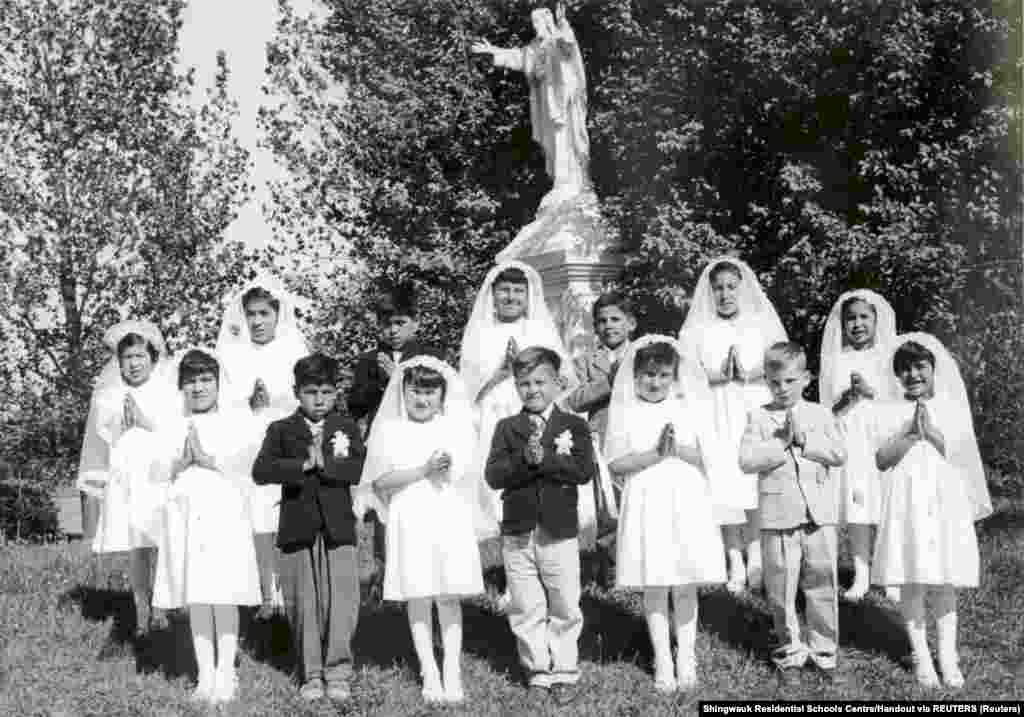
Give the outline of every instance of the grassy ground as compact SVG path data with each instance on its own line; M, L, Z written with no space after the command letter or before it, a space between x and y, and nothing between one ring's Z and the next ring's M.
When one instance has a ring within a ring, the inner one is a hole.
M583 693L576 703L564 709L527 694L517 681L514 642L504 619L494 614L489 597L465 604L465 680L469 699L463 707L430 710L421 703L413 653L404 614L399 606L365 607L355 641L357 668L353 703L338 708L325 703L312 707L299 702L290 675L287 626L280 622L245 625L245 645L240 657L240 698L220 712L231 715L416 715L433 713L484 715L566 714L589 715L694 714L697 701L712 699L1024 699L1024 541L1024 505L1006 504L981 527L983 587L961 595L961 662L969 683L960 693L918 689L903 664L908 651L894 607L873 592L861 606L841 606L841 670L849 681L842 687L825 686L811 673L787 693L779 691L767 660L771 639L766 605L760 597L733 598L720 589L701 594L701 628L697 644L701 686L696 692L667 697L653 693L648 643L637 596L587 585L584 592ZM130 641L132 613L124 560L97 561L81 544L0 547L0 715L62 717L141 715L163 717L206 713L189 702L194 669L187 620L176 618L144 645ZM98 657L110 638L119 646L111 657ZM497 558L494 546L484 546L490 563Z

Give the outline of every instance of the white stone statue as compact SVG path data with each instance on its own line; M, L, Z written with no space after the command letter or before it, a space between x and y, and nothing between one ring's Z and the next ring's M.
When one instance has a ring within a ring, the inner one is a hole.
M563 5L558 3L554 17L548 8L534 9L530 15L537 36L529 45L513 49L498 48L485 39L470 46L474 54L491 54L494 66L523 72L530 86L530 99L532 138L543 148L547 171L555 186L542 203L540 209L578 194L589 186L588 162L589 158L589 141L586 126L586 80L580 51L573 31L566 19Z

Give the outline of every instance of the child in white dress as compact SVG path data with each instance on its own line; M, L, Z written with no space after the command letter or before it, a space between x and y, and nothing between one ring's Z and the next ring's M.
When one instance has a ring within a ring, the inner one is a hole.
M708 423L707 388L699 368L683 359L680 346L670 337L650 335L635 341L624 356L615 380L610 408L607 441L610 471L626 478L617 535L617 584L622 587L643 589L645 614L654 650L656 690L692 689L697 683L695 648L698 609L697 586L726 581L720 529L714 519L714 506L707 474L704 428ZM669 595L673 603L677 652L675 672L669 644Z
M130 552L130 577L136 613L136 633L143 634L150 628L153 572L156 555L155 543L139 530L132 519L132 504L138 497L139 486L148 480L154 432L176 413L181 400L161 376L163 366L160 360L166 348L159 329L151 323L142 321L124 321L110 328L104 336L104 343L114 353L95 384L81 453L78 487L98 503L100 508L92 549L98 554Z
M893 340L896 334L894 310L885 299L873 291L859 289L842 294L833 306L826 323L821 347L820 402L832 409L844 439L847 456L845 465L837 469L840 481L839 518L847 527L854 566L854 581L843 597L854 602L862 599L870 584L869 562L871 551L871 534L879 519L881 489L880 474L875 464L877 441L874 431L873 407L876 401L893 400L890 362Z
M501 492L490 489L484 479L484 471L496 425L502 419L518 413L522 407L511 371L512 359L527 346L541 346L555 351L562 359L562 374L566 388L576 382L572 366L544 300L542 280L534 268L520 261L509 261L496 266L488 273L478 294L461 343L459 373L465 383L468 397L473 409L477 441L471 471L477 482L479 493L475 520L478 538L497 537L502 516ZM588 491L580 491L580 526L592 525L595 517L594 500Z
M383 599L406 602L411 633L423 676L423 697L429 702L461 702L464 698L460 669L462 626L460 598L483 592L480 558L474 531L472 505L478 487L467 479L467 470L475 448L471 414L461 382L452 367L431 356L418 356L399 364L388 384L369 437L366 462L358 491L387 525ZM443 680L434 657L432 621L436 605L444 647Z
M294 392L292 370L296 362L309 352L297 320L296 310L304 300L289 291L277 277L263 272L225 298L223 315L216 346L216 351L232 380L221 400L223 407L241 413L250 413L259 420L247 422L259 442L269 424L293 413L298 405ZM279 583L278 554L275 544L279 508L280 490L278 485L257 485L250 480L248 488L250 507L261 586L262 602L259 617L268 618L284 604Z
M260 604L260 589L248 502L249 475L257 446L248 413L220 409L218 399L221 387L228 383L222 366L211 352L192 348L180 356L174 373L184 400L184 417L160 433L162 453L155 462L152 484L151 514L162 513L167 526L159 551L153 604L166 609L188 607L198 673L195 699L214 703L229 702L236 692L235 658L238 638L239 606Z
M763 582L756 476L743 474L738 465L739 445L746 427L748 414L772 399L765 382L762 361L765 350L775 343L788 339L785 330L772 304L763 291L753 270L739 259L725 256L712 260L702 273L694 291L689 311L680 332L680 342L689 355L701 365L711 391L712 418L719 458L709 472L728 560L728 589L734 593L742 590L745 583L752 590L760 590ZM744 543L746 548L746 567L744 563Z
M955 361L937 339L921 332L898 336L891 366L902 387L903 401L877 406L879 445L876 455L878 468L884 471L881 513L872 569L874 584L902 586L900 603L912 649L915 677L922 685L937 686L939 682L926 639L926 597L936 620L939 666L946 686L961 687L965 681L958 665L956 589L979 586L979 553L974 523L993 511L977 445L966 391Z

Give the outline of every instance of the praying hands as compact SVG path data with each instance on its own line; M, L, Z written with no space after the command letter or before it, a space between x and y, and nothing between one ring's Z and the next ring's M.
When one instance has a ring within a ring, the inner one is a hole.
M904 433L905 437L915 441L922 440L930 443L945 457L945 443L943 435L933 422L926 403L922 401L917 401L914 414Z
M321 470L325 468L323 453L323 433L315 433L313 439L307 449L307 457L303 465L303 472L308 473L313 472L319 469Z
M149 431L153 430L152 424L142 413L137 403L132 395L129 393L125 395L123 404L122 423L122 431L126 431L131 428L137 427Z
M178 474L190 467L194 466L211 470L216 470L215 459L205 451L198 436L198 432L194 423L190 423L187 432L181 455L175 460L172 469L172 480L176 479Z
M786 418L780 430L776 432L776 436L783 442L784 446L787 450L796 447L801 448L805 445L806 437L804 432L801 428L793 410L789 409L786 414Z

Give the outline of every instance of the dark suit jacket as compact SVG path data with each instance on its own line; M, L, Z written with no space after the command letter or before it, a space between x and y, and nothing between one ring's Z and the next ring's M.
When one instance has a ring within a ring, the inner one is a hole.
M605 349L598 348L591 351L575 360L574 365L580 385L566 396L566 404L572 410L578 413L587 413L590 429L599 437L599 444L603 447L607 422L607 418L614 375Z
M382 351L391 356L391 348L379 344L378 347L359 356L354 370L352 387L347 397L347 407L350 414L356 420L366 417L368 433L381 401L389 378L380 369L377 363L377 354ZM401 361L420 355L429 355L443 360L443 354L438 350L415 341L409 341L401 351Z
M323 451L324 468L305 473L302 467L307 458L312 435L308 425L300 412L296 412L290 416L270 424L252 470L253 478L257 484L282 484L277 544L283 548L310 547L321 532L330 546L356 544L356 521L352 506L350 487L359 482L366 449L354 420L335 412L330 413L324 418ZM348 439L347 456L335 456L335 445L341 433Z
M502 419L496 427L486 467L486 480L492 489L502 490L503 512L501 531L503 535L516 535L529 532L539 525L556 539L576 538L578 533L578 485L585 484L597 475L597 469L589 427L582 418L560 410L555 406L541 439L545 457L539 466L527 465L524 450L532 430L528 415L524 412Z

